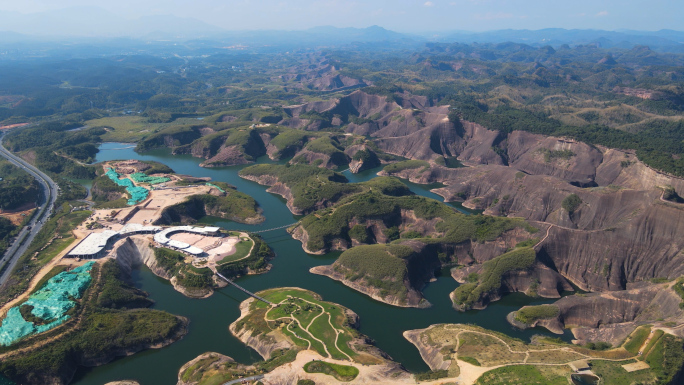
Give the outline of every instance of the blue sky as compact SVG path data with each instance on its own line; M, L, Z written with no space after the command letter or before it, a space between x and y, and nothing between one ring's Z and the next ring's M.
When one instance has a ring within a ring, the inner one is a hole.
M191 17L229 30L262 29L303 29L315 26L330 25L341 27L364 27L375 25L402 32L449 31L457 30L480 31L511 28L516 29L539 29L548 27L615 30L620 29L652 30L667 29L684 30L684 0L402 0L191 0L0 0L0 11L17 11L23 13L41 12L75 6L97 6L130 19L146 15L169 14L185 17Z

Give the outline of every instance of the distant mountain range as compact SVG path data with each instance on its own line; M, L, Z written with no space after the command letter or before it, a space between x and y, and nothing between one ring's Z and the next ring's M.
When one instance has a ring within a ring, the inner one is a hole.
M684 48L684 32L671 30L651 31L641 31L625 30L619 31L563 29L557 28L536 30L501 30L477 33L459 32L434 35L430 39L443 42L482 43L491 43L512 42L538 46L550 45L555 47L565 44L571 45L592 44L605 48L624 48L629 49L636 45L646 45L656 49L669 48L676 48L680 50Z
M198 41L211 42L224 46L228 45L307 47L362 43L391 42L398 44L433 42L488 43L515 42L535 46L552 46L590 44L605 48L631 48L637 45L646 45L657 51L684 52L684 32L671 30L651 31L634 31L572 30L555 28L536 30L502 30L476 33L466 32L443 32L435 34L405 34L392 31L376 26L365 28L339 28L327 26L295 31L262 30L258 31L229 31L196 19L167 15L147 16L136 19L127 19L97 7L73 7L54 11L29 14L10 12L0 12L0 37L0 43L17 43L25 41L39 41L54 40L81 41L96 38L119 38L123 37L143 40Z

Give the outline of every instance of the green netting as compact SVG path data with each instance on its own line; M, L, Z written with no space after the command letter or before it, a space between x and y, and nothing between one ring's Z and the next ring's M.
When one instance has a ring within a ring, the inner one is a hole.
M225 191L220 187L211 183L206 183L207 186L213 187L219 190L220 192L225 193Z
M91 279L90 270L95 262L91 261L68 272L63 272L50 279L40 290L30 296L28 300L22 304L11 308L0 326L0 346L8 346L22 338L49 330L61 324L70 318L66 313L76 305L74 299L79 299L86 288L90 285ZM32 306L31 314L36 317L47 322L41 325L36 325L32 322L26 321L21 314L20 309L24 306Z
M16 383L10 380L1 374L0 375L0 385L15 385Z
M119 185L125 187L127 192L132 196L127 203L129 205L133 205L140 202L144 201L149 195L149 191L142 187L135 186L131 180L127 178L119 179L119 175L113 168L109 168L105 175L106 175L113 181Z
M140 172L137 172L130 175L130 176L135 182L140 183L148 183L153 185L167 182L171 180L170 178L166 177L159 177L149 176L145 174Z

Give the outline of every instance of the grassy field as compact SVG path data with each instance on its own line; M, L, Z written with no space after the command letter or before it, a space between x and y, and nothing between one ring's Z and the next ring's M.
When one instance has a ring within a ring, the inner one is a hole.
M282 303L279 307L270 309L266 312L266 319L270 321L281 320L287 321L293 316L301 326L293 323L281 329L284 334L291 338L295 344L306 348L308 344L304 340L309 341L313 349L323 356L328 356L323 347L316 339L322 341L333 359L348 360L348 356L354 359L358 354L350 348L348 343L353 339L357 332L347 325L347 318L343 309L338 305L320 300L314 293L299 289L272 289L259 294L270 301L277 303ZM252 304L253 309L265 309L267 305L259 301ZM340 333L338 337L335 328ZM308 332L303 329L308 328ZM337 345L335 342L337 336Z
M223 264L239 260L248 256L251 249L255 243L250 239L246 240L242 240L235 245L236 250L234 254L227 256L221 260L218 264Z
M618 377L623 370L618 364L606 364L611 361L596 360L597 358L614 359L625 359L633 362L635 357L622 348L603 351L595 351L569 344L537 337L532 344L509 337L503 334L472 325L456 324L434 326L423 332L421 340L426 341L431 348L439 350L448 360L456 357L460 360L479 366L485 367L504 366L488 372L479 378L477 384L508 384L512 385L535 384L542 385L567 384L570 373L570 367L564 364L583 359L589 360L592 364L596 362L602 363L599 370L615 372ZM638 378L653 378L652 374Z
M602 378L601 384L604 385L640 384L654 384L655 376L648 370L642 370L634 372L628 372L622 368L622 365L635 362L633 360L621 361L616 362L595 360L594 361L590 361L593 372Z
M648 337L651 329L650 326L640 326L630 335L626 341L623 346L626 350L635 355L639 353L639 349L644 343Z
M663 335L665 333L661 330L656 330L653 336L647 345L643 350L643 356L639 358L641 359L645 359L644 358L649 355L653 348Z
M568 367L562 367L567 369L546 368L529 365L517 365L515 366L508 366L495 369L484 374L477 380L476 385L567 385L568 381L566 376L570 371Z
M358 375L360 371L356 368L351 366L341 365L320 361L313 361L304 365L304 371L308 373L323 373L332 376L341 381L353 381Z
M41 263L46 264L72 244L75 239L74 237L65 237L67 238L56 239L45 249L39 253L38 258Z
M93 127L104 127L109 131L101 138L106 141L119 142L134 142L160 129L165 124L155 123L148 123L146 117L134 116L119 116L117 117L109 117L86 121L86 125Z
M491 336L481 334L469 333L464 333L460 335L460 344L458 347L458 354L476 359L482 366L492 366L505 364L515 362L523 362L525 358L525 353L513 353L509 351L508 347L497 339Z
M192 118L181 118L169 123L151 123L147 122L147 118L139 116L118 116L114 117L108 117L86 121L86 124L91 127L105 127L108 132L102 136L103 141L133 143L145 137L155 133L164 128L171 126L187 124L198 124L199 120Z
M559 308L554 305L541 305L537 306L527 306L522 308L516 312L515 319L519 321L529 325L538 320L543 319L547 319L555 317L559 314Z

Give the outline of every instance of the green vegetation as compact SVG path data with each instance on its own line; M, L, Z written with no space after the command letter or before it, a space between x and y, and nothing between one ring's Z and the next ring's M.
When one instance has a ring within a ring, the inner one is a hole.
M526 225L523 220L474 215L464 215L445 204L428 198L412 195L405 185L394 178L384 177L355 185L359 189L363 189L363 192L340 199L335 206L317 212L302 219L301 224L309 236L307 248L314 251L328 248L333 239L351 239L349 223L353 221L364 223L367 219L381 220L388 229L385 234L390 240L398 239L400 234L398 228L391 229L401 224L401 210L412 210L418 218L429 220L439 218L434 232L423 234L419 239L425 243L460 243L471 239L480 242L496 239L500 234L508 230ZM360 229L356 229L355 234L360 236Z
M228 190L226 195L218 196L207 194L194 195L189 197L184 201L178 204L164 208L162 219L165 224L191 224L208 215L243 223L251 221L259 221L261 217L257 203L251 196L235 190Z
M672 287L676 294L680 295L679 296L682 300L682 302L680 302L679 307L684 310L684 277L680 277L675 283Z
M19 227L13 225L9 219L0 216L0 255L3 255L5 251L9 246L10 239L16 235L20 229Z
M305 379L301 379L297 381L297 385L316 385L316 384L313 380Z
M246 240L240 240L235 246L235 253L224 258L217 264L222 264L231 262L239 260L248 256L254 243L250 238Z
M408 290L404 283L408 278L409 273L406 259L410 257L413 251L410 247L398 245L365 245L352 248L343 252L335 263L334 268L339 272L345 274L345 279L354 282L360 280L365 281L367 285L381 289L381 297L391 295L405 303Z
M536 245L540 240L537 238L533 238L517 243L515 247L517 248L526 247L532 247Z
M653 347L646 358L646 362L650 365L658 380L658 384L671 384L673 380L681 370L684 365L684 340L678 337L673 336L669 334L664 334Z
M655 330L651 339L647 345L643 350L642 354L642 360L644 357L648 357L653 348L664 334L664 330Z
M306 348L311 344L311 348L315 350L324 357L329 357L323 345L312 337L322 340L332 359L344 360L355 359L359 354L349 346L352 340L359 337L358 333L349 323L345 308L333 303L322 301L319 296L312 292L301 289L294 288L263 290L257 294L274 303L280 303L280 307L270 308L264 303L257 301L252 303L249 315L236 323L235 330L240 331L246 328L252 331L252 335L261 339L274 338L266 335L273 332L280 333L294 343L297 347ZM340 332L338 335L334 329Z
M99 287L99 295L97 296L96 305L101 308L123 309L150 307L154 302L147 298L147 293L129 284L125 275L117 265L108 262L102 265L102 273L103 279Z
M147 122L145 118L140 116L118 116L116 117L108 117L91 120L84 122L92 127L102 127L107 131L103 136L103 140L115 142L125 142L130 143L135 142L156 131L162 124L151 123Z
M199 130L202 127L187 125L174 125L166 127L138 142L136 147L136 151L144 152L152 149L166 146L170 143L174 146L179 146L188 144L201 137Z
M120 199L126 195L126 188L117 184L105 175L94 178L92 186L91 193L93 201L100 203L112 202ZM126 207L125 201L121 207Z
M485 295L497 292L501 286L501 278L507 273L519 270L524 270L529 268L534 264L536 256L534 249L530 248L519 248L484 263L477 283L464 284L458 287L452 294L455 303L462 310L470 309L475 303L483 299Z
M154 251L155 258L159 267L160 267L170 275L175 275L179 270L182 265L185 258L185 255L181 252L166 248L155 248Z
M373 240L368 233L366 226L358 224L352 227L349 231L350 238L354 239L360 243L369 243Z
M236 278L246 274L250 271L255 272L262 272L268 265L268 261L274 257L275 255L269 245L260 237L256 234L250 234L250 238L254 243L251 253L245 258L237 260L234 259L228 263L224 259L217 268L221 274L229 278ZM240 247L246 247L246 244Z
M91 127L105 128L106 132L102 136L102 140L108 142L116 142L133 143L152 135L158 131L169 126L196 123L196 119L188 118L180 118L170 123L154 122L150 122L147 117L139 116L114 116L88 120L84 123Z
M506 366L492 370L483 374L477 381L475 385L568 385L568 380L564 375L560 375L551 371L544 370L543 368L530 365L516 365L512 366Z
M103 286L109 285L118 286L126 286L120 280L121 272L115 261L109 261L101 266L102 272L101 278L93 283L83 296L84 300L80 305L70 311L73 315L83 317L82 321L71 333L65 334L38 349L30 350L0 362L0 373L12 380L21 383L42 383L45 378L71 378L79 362L110 356L114 357L120 351L134 348L147 347L163 342L178 335L182 330L184 324L176 317L162 311L134 308L132 303L115 302L123 307L131 310L119 310L109 307L102 307L98 302ZM20 342L11 349L18 349L32 343L30 339ZM60 333L58 328L39 338L46 338ZM97 278L96 266L91 274ZM136 302L138 296L144 296L141 292L136 294ZM102 300L103 304L112 302Z
M435 159L435 163L439 165L444 166L448 168L459 168L464 167L462 163L456 158L458 157L439 157Z
M601 378L601 384L611 385L634 384L653 384L655 383L664 385L668 383L660 383L655 380L652 370L643 370L631 372L627 372L622 366L634 362L634 360L620 361L615 362L598 360L590 361L592 371Z
M558 160L568 160L575 156L576 154L570 150L550 150L546 148L541 148L537 151L542 154L543 154L545 162L549 163Z
M344 150L337 138L329 136L324 136L308 142L305 147L309 151L326 155L330 157L330 162L336 166L343 166L349 163L349 157L343 152Z
M292 156L304 146L310 136L314 135L314 133L310 133L299 130L294 130L288 129L281 132L269 142L278 149L274 157L276 159L280 159Z
M665 200L674 202L679 203L684 203L684 199L678 195L676 191L673 186L668 185L663 188L663 194L662 198Z
M578 195L573 193L569 195L563 200L561 205L563 209L567 211L569 214L573 214L579 207L582 203L581 199Z
M0 162L0 210L15 210L28 204L37 202L41 193L40 188L38 183L31 175L7 161L3 159Z
M201 292L211 289L214 285L211 278L213 274L210 269L206 268L198 269L191 265L184 262L186 257L183 253L173 250L165 248L154 248L154 254L158 265L171 276L176 277L176 282L182 287L191 291L199 290Z
M418 381L431 381L443 378L448 378L449 374L448 370L438 370L434 371L430 371L422 373L419 373L415 374L415 379Z
M304 365L304 371L308 373L323 373L332 376L340 381L346 382L354 380L359 375L359 371L356 367L335 364L322 361L312 361Z
M176 172L168 166L162 163L154 161L143 161L141 162L151 167L145 169L143 172L147 175L158 174L156 173L169 174L173 174Z
M584 345L587 349L598 351L603 351L608 350L612 348L612 345L609 343L601 341L597 342L589 342Z
M523 323L530 325L538 320L554 318L560 313L560 309L555 305L540 305L536 306L526 306L517 311L516 314L515 319Z
M347 195L361 191L359 186L351 184L346 184L346 178L342 175L326 169L307 165L272 165L265 164L246 167L239 172L241 176L261 177L265 176L276 177L278 181L289 187L294 198L293 203L294 207L306 213L314 210L318 204L325 202L334 202Z
M412 169L416 169L420 168L424 170L429 168L429 163L425 161L417 160L406 160L408 161L403 161L391 164L387 166L382 170L388 174L395 174L405 170Z
M641 347L649 336L651 330L650 326L645 325L639 327L629 336L627 340L623 345L625 349L634 355L638 354Z
M458 359L465 362L469 363L476 366L481 366L480 362L475 358L474 357L466 356L458 356Z

